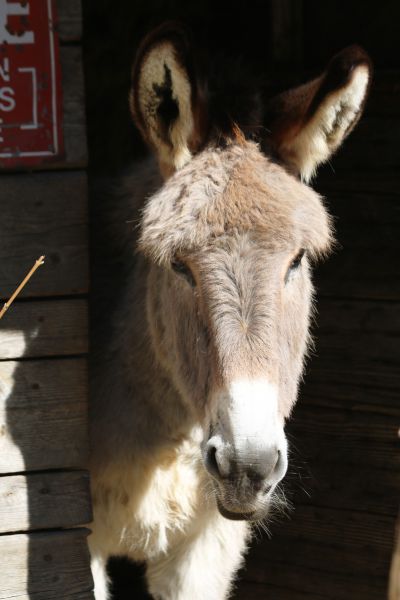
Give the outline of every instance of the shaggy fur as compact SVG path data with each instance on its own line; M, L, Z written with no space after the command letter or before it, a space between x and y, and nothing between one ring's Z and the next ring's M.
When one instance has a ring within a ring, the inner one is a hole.
M234 575L240 565L251 532L247 521L265 518L274 501L276 487L286 470L286 442L282 427L294 404L307 346L312 296L310 261L329 250L331 242L330 220L319 196L285 169L264 156L259 147L234 130L220 144L205 135L199 148L193 142L193 131L199 123L195 108L197 93L187 93L195 75L187 70L188 59L179 55L178 33L167 42L165 30L157 43L157 35L147 39L136 63L134 78L137 87L131 98L138 125L156 152L162 171L171 176L161 185L151 164L142 164L126 183L127 191L110 217L110 230L115 246L115 263L109 250L107 269L119 275L121 289L112 287L113 311L98 302L101 318L95 319L94 352L90 414L91 468L94 517L90 539L96 600L107 600L106 560L110 555L123 554L147 564L147 580L151 594L158 600L224 600L229 593ZM314 116L324 130L327 98L322 97ZM107 276L94 282L102 296L111 285ZM134 233L118 229L129 219L136 223ZM352 96L351 87L344 90L345 98Z

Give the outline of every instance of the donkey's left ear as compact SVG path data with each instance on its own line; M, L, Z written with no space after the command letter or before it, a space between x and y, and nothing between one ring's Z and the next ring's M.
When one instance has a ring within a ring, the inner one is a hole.
M357 46L352 46L343 50L333 58L321 76L301 86L282 93L271 100L266 108L266 119L264 124L269 132L267 142L280 159L307 181L311 178L319 164L325 162L341 144L360 118L368 93L372 71L371 61L363 49Z
M199 123L200 103L194 68L190 36L184 27L174 21L164 24L149 34L142 42L137 52L132 75L132 84L130 98L130 105L133 117L145 140L156 152L162 172L167 175L185 164L200 144L197 133L200 129Z

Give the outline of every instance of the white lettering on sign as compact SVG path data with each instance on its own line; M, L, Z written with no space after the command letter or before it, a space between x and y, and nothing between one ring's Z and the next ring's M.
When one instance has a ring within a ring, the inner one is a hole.
M15 94L14 90L10 87L2 87L0 90L0 109L7 112L14 110L16 106L16 102L14 98Z
M30 31L25 31L21 33L9 31L8 22L8 16L25 16L29 15L29 6L28 2L25 2L23 7L21 4L10 4L5 0L0 0L0 44L6 42L10 44L34 44L34 32Z
M10 62L8 57L4 58L3 63L0 63L0 76L3 81L8 82L10 81Z

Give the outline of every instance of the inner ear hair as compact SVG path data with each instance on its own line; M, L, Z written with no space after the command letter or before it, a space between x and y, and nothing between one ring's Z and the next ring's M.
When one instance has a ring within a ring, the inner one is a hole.
M271 101L267 111L270 121L267 125L271 131L272 147L281 159L300 175L303 180L309 181L314 174L318 165L326 161L341 144L357 123L362 113L368 93L371 79L371 63L367 54L357 46L350 46L334 57L323 74L316 79L299 87L281 94Z
M190 42L186 30L177 23L167 23L151 33L142 43L138 51L133 69L130 105L134 119L144 138L155 149L163 170L174 170L183 166L191 157L191 148L194 138L195 123L193 106L196 99L196 94L191 56Z

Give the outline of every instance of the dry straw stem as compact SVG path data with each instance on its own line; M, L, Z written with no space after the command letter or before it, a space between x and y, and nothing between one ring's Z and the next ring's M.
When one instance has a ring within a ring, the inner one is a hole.
M2 318L13 302L18 295L35 272L44 262L45 256L42 256L37 259L35 263L29 272L14 292L8 301L4 304L2 309L0 312L0 319Z

